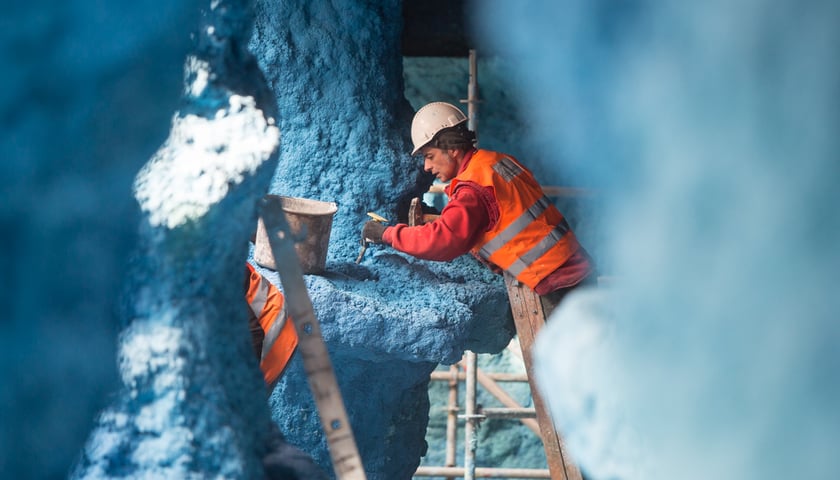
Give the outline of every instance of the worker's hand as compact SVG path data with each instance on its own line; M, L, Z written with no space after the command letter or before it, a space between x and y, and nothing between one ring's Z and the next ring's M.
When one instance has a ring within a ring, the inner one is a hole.
M380 223L372 220L366 222L363 228L362 233L362 238L368 242L377 243L383 243L382 237L386 227Z

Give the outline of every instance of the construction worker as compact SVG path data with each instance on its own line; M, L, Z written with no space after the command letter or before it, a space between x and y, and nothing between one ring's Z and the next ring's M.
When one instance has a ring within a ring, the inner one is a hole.
M269 392L273 391L275 384L285 369L298 343L298 337L291 319L286 312L284 294L246 262L246 299L250 308L249 324L255 353L260 362L260 367ZM262 461L266 480L327 480L328 476L313 460L308 454L286 441L276 424L272 421L265 451Z
M531 172L510 155L475 148L476 135L466 127L467 118L457 106L442 102L433 102L417 110L411 125L413 148L412 155L423 155L424 170L433 174L442 182L450 182L445 191L449 200L436 220L417 226L399 224L387 227L375 221L368 221L363 228L362 237L374 243L384 243L400 251L427 260L448 261L469 252L496 271L503 270L540 295L546 317L572 288L594 280L593 263L560 212L544 194Z
M246 299L250 308L249 326L251 331L253 345L255 353L260 362L265 382L271 391L290 359L298 343L298 338L293 323L286 313L284 295L278 289L259 273L255 269L252 265L246 263L246 277L248 282L246 286Z

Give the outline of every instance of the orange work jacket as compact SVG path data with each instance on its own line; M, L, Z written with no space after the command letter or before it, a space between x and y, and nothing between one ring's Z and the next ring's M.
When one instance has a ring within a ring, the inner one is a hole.
M477 150L472 156L465 168L450 183L446 194L451 196L462 182L469 182L492 189L496 197L499 210L499 219L490 230L482 233L473 249L473 253L505 270L522 283L533 289L543 279L563 264L580 248L576 237L561 213L545 195L530 171L509 156L486 150Z
M254 269L252 265L246 263L249 274L249 283L246 298L251 310L256 317L264 333L260 355L260 367L263 373L266 384L272 384L280 375L288 363L298 343L298 337L291 319L286 313L284 296L278 289Z

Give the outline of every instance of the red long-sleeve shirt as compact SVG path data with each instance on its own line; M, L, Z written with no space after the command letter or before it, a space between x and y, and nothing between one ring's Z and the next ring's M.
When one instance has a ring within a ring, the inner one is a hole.
M440 217L434 221L420 226L410 227L402 223L386 228L382 239L396 249L422 259L441 261L448 261L468 252L475 244L480 233L488 229L491 218L486 200L477 190L482 187L471 185L467 188L458 188L442 211ZM498 212L494 217L498 219Z
M474 247L480 234L490 229L499 218L499 210L497 201L491 189L467 182L461 182L458 189L452 194L438 219L420 226L410 227L404 224L399 224L386 228L383 234L383 241L398 250L416 257L429 260L448 261L468 252ZM540 282L534 289L537 294L543 295L558 289L575 285L591 273L592 268L587 253L581 248L564 263ZM469 161L471 154L460 167L462 172Z

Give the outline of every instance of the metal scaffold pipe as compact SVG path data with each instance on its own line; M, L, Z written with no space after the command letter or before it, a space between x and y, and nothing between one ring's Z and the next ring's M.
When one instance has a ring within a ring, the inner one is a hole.
M468 121L467 125L469 129L477 133L478 113L478 105L479 101L478 92L477 65L477 55L475 49L469 49L469 71L468 98L460 101L467 104L468 117Z
M548 469L506 468L484 468L480 467L475 469L474 478L512 478L535 479L546 479L551 478ZM414 477L438 477L442 476L453 477L462 477L467 478L465 468L459 467L419 467Z
M449 382L449 393L447 417L446 444L446 450L445 467L453 467L456 465L457 431L458 398L459 374L458 365L451 365L447 373ZM448 480L454 480L454 477L447 477Z
M475 477L475 455L477 448L477 437L476 433L479 416L476 411L476 383L477 355L471 351L465 351L464 360L466 371L465 416L465 445L464 468L464 480L473 480Z

